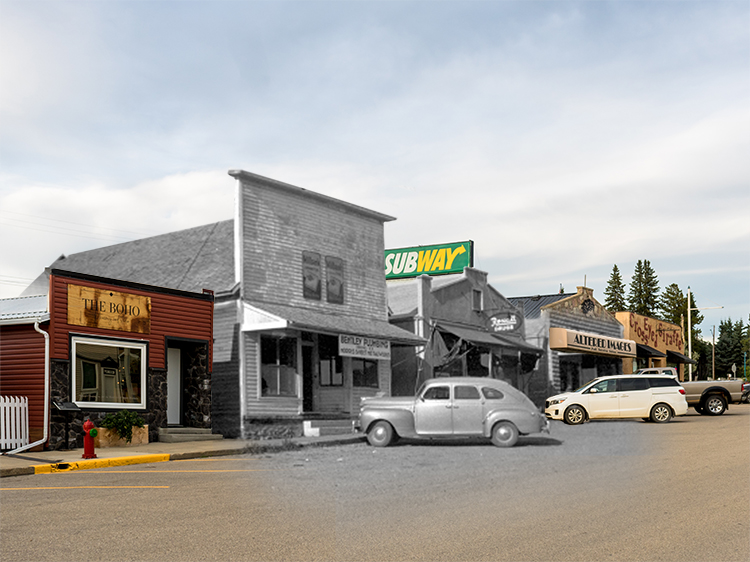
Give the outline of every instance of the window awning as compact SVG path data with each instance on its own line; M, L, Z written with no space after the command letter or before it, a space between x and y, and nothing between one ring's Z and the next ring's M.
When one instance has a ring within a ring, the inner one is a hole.
M241 330L247 332L280 329L293 329L332 334L345 334L387 340L394 344L418 346L427 344L425 339L399 327L392 325L385 320L343 315L272 303L251 303L246 300L243 304L243 320Z
M637 353L638 357L665 357L668 356L664 353L647 345L636 343Z
M477 328L473 328L442 322L437 323L438 328L451 333L464 340L486 347L504 347L518 350L525 353L530 353L539 355L543 354L543 350L519 340L505 336L497 335Z
M697 364L697 361L693 360L686 356L680 353L675 351L667 350L667 362L690 364Z

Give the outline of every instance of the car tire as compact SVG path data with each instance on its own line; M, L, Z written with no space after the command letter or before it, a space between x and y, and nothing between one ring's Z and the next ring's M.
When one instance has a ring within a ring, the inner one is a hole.
M671 408L666 404L662 403L658 403L652 407L650 414L650 418L652 422L659 423L664 423L669 422L672 418L673 414Z
M504 421L495 424L492 429L491 439L493 444L498 447L512 447L517 443L519 435L519 431L513 423Z
M727 403L723 396L716 394L712 394L707 396L703 403L703 408L708 415L717 416L723 414L727 407Z
M696 406L693 406L696 412L702 415L705 415L705 412L703 408L698 404L694 405Z
M566 424L573 425L578 425L583 423L586 419L586 412L581 406L573 405L568 407L565 411L563 416L563 420Z
M390 423L381 420L377 422L372 426L367 434L367 439L369 444L374 447L385 447L391 444L394 440L395 432Z

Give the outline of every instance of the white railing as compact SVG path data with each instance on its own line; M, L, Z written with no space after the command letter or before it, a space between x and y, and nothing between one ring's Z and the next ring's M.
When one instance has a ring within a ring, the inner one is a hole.
M29 444L28 400L28 398L24 397L0 396L0 449L5 450L12 450Z

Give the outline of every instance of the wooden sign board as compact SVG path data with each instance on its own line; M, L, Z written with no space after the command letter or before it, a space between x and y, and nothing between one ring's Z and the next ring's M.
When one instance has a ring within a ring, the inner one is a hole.
M68 284L68 324L80 326L145 334L150 334L151 308L151 301L150 297Z

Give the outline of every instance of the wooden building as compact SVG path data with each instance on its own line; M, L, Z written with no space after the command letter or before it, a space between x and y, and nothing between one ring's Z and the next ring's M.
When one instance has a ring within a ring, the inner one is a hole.
M157 440L159 429L171 424L197 428L211 428L211 368L213 340L213 293L194 293L150 286L51 268L45 276L49 284L47 294L0 301L0 391L3 395L26 396L29 400L30 440L52 449L82 446L82 423L87 417L96 423L107 413L127 409L140 413L149 426L149 440Z

